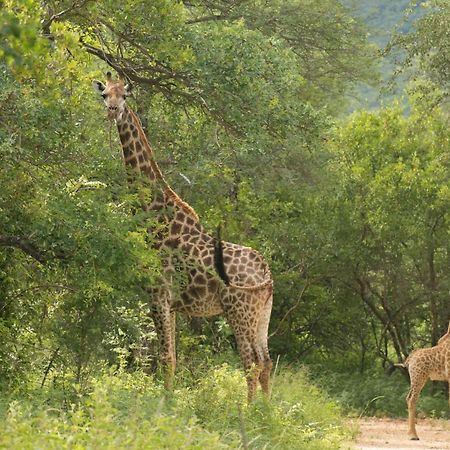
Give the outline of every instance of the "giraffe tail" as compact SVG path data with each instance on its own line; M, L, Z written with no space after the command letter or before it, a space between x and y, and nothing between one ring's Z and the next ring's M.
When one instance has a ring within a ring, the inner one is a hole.
M214 240L214 265L217 273L221 279L222 279L226 286L230 286L230 280L228 275L226 272L223 255L223 247L221 237L221 224L217 228L217 236Z
M223 281L227 287L247 291L255 291L262 290L269 287L272 288L273 282L270 272L268 274L268 278L259 284L246 286L247 285L239 285L231 283L229 276L226 272L223 255L223 247L221 237L221 226L219 225L217 229L217 236L214 240L214 264L216 271L219 276Z
M386 374L389 376L393 374L396 369L403 369L407 367L402 363L398 363L396 364L391 362L387 368L386 370Z
M389 367L386 370L386 374L389 376L391 376L394 372L396 369L400 369L405 377L409 379L409 373L407 364L403 363L390 363Z

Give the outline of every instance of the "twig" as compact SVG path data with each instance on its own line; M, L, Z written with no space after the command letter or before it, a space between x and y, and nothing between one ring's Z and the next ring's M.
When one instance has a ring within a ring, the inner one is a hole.
M239 403L237 404L239 419L240 429L242 441L242 445L244 449L244 450L248 450L248 437L246 432L245 423L243 417L241 406Z
M385 396L380 395L382 396L377 396L373 398L368 402L367 403L359 416L359 420L363 416L366 411L371 404L372 403L376 401L385 397Z
M309 282L307 281L301 290L299 298L298 298L296 303L290 308L288 310L279 322L277 327L276 330L269 335L269 338L272 337L277 334L279 330L281 325L292 311L296 308L297 308L301 300L306 289L309 285Z
M60 349L60 347L58 347L54 352L46 369L44 375L43 379L41 383L41 388L44 386L46 379L53 365L53 363Z
M278 354L277 357L273 374L272 379L272 386L270 391L270 395L269 398L270 398L273 391L275 385L275 381L279 365L280 357L282 355Z

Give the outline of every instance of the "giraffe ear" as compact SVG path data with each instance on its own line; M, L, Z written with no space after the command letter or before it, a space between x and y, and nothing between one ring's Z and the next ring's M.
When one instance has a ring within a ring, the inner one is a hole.
M102 94L102 93L105 89L106 88L104 84L101 81L95 80L92 83L92 85L94 89L98 94Z
M132 91L132 88L130 84L126 84L124 87L125 91L125 95L127 96L131 95Z

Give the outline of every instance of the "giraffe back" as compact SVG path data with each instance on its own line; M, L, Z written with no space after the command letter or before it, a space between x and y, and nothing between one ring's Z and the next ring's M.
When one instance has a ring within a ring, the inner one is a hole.
M423 377L428 379L435 380L448 381L450 378L450 345L439 345L429 348L417 349L410 354L405 362L405 364L411 376Z

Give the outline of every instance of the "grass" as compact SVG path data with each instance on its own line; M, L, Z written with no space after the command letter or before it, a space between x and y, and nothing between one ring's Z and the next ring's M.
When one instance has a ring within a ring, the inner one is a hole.
M128 449L225 449L229 448L258 449L338 449L350 436L349 431L344 425L339 407L319 389L311 384L305 371L282 371L277 375L272 398L269 402L261 394L251 406L246 403L246 383L241 371L224 364L217 367L209 367L198 380L182 381L172 394L165 393L160 383L140 372L129 373L122 371L117 373L105 372L97 376L90 385L88 394L77 393L76 385L68 402L52 389L32 389L4 398L0 415L0 449Z

